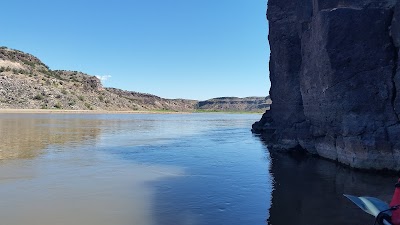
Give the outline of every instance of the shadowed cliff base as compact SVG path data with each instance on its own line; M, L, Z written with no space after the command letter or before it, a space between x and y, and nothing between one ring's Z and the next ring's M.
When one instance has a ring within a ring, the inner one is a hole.
M308 0L302 3L292 0L269 0L267 14L270 29L269 40L271 49L270 68L271 89L270 94L272 101L271 110L264 114L261 120L253 125L253 132L263 134L269 147L285 150L301 147L311 153L355 168L400 171L400 123L399 119L400 101L400 72L398 68L400 40L400 1L396 0L327 1L319 0Z

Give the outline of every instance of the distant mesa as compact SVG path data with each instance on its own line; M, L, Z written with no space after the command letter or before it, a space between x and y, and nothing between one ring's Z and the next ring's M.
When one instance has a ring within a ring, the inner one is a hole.
M198 109L204 110L225 111L235 111L258 112L262 112L269 109L272 102L269 96L267 97L248 97L244 98L232 97L221 97L199 102L198 105Z
M0 47L0 109L54 109L77 110L133 111L163 111L167 112L224 111L230 111L234 112L238 111L257 112L268 110L271 103L269 97L252 97L244 98L226 97L211 99L206 101L202 101L183 99L166 99L150 94L141 93L132 91L127 91L115 88L105 88L98 77L89 75L78 71L56 70L52 70L45 64L35 56L18 50L10 49L6 47Z

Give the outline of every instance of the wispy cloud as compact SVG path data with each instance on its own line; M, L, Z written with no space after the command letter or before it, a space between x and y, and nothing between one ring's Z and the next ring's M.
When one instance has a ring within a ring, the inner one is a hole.
M102 76L95 76L103 82L106 81L110 78L113 77L109 75L106 75Z

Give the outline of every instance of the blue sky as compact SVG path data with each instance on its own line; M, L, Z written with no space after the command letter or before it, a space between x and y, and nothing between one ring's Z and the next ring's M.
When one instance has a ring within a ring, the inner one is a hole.
M28 52L38 57L53 69L77 70L93 75L110 77L102 83L106 86L154 94L165 98L185 98L202 100L222 96L267 96L270 85L268 74L269 49L267 39L268 28L265 16L267 0L115 0L111 1L99 0L70 0L66 1L44 0L27 1L23 0L2 1L0 45Z

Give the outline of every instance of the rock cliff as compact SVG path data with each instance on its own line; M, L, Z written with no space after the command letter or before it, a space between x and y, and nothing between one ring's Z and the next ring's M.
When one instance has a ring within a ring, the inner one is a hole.
M271 50L270 62L271 98L273 102L271 110L264 114L261 120L253 125L253 132L262 133L268 144L270 149L287 150L303 150L337 161L355 168L400 170L400 77L399 60L400 36L400 0L269 0L267 14L269 22L269 39Z

